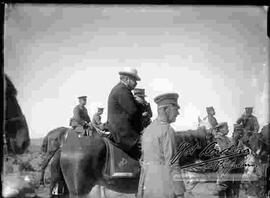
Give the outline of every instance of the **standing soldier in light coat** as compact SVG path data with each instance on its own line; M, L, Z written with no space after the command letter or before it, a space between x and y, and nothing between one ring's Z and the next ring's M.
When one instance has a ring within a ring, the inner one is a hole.
M245 131L253 133L257 133L259 130L259 125L257 119L253 114L252 116L253 108L254 107L247 107L245 108L245 112L236 122L237 124L241 124L244 127Z
M182 178L179 165L177 159L173 164L172 161L173 157L176 153L175 131L169 124L175 122L176 118L179 114L178 109L180 108L177 102L178 94L174 93L169 93L158 96L154 99L158 106L158 116L144 131L142 138L142 158L143 162L138 192L139 197L148 198L180 198L184 197L185 187Z

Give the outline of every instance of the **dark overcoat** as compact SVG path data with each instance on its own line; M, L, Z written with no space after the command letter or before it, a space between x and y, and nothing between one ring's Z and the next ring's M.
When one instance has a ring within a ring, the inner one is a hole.
M111 133L112 138L123 150L128 151L136 144L139 139L141 130L142 130L142 125L140 121L141 119L141 114L139 108L136 103L133 95L131 91L127 87L127 86L120 82L112 89L109 95L108 102L108 127Z

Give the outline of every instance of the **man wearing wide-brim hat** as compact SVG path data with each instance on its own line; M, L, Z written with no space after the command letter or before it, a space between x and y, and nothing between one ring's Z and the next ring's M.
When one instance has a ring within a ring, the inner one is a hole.
M135 159L139 159L141 154L139 146L140 133L143 129L140 122L141 116L138 106L133 95L131 91L136 87L137 81L141 80L138 74L136 69L126 68L119 72L120 77L120 81L111 91L108 98L108 122L107 122L109 130L111 133L111 139L122 149Z
M253 107L245 107L245 112L236 122L237 124L241 124L244 128L244 129L246 132L257 133L259 130L259 126L257 118L253 115L252 116L253 111Z
M178 93L168 93L157 96L154 100L158 108L158 116L144 131L142 137L142 166L140 179L138 193L139 197L148 198L153 198L151 197L159 198L184 197L185 188L178 162L178 160L173 160L173 156L177 153L177 148L175 140L175 132L170 124L176 121L176 118L179 114L179 106L177 101L178 97Z
M133 91L133 92L135 99L139 106L142 116L142 120L141 120L143 128L146 128L151 122L152 112L151 108L150 103L148 103L145 99L146 95L145 94L145 89L139 88L135 88Z

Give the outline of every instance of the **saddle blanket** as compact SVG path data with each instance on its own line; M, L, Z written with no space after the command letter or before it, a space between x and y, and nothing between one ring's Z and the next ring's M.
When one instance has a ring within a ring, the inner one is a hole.
M104 140L106 144L107 155L106 156L106 161L104 171L103 173L105 177L110 178L139 178L140 174L140 162L132 158L118 147L114 145L111 141L106 138L104 138Z

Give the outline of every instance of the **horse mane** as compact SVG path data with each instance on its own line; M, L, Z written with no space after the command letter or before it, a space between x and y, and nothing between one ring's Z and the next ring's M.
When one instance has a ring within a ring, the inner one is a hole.
M45 153L47 152L48 148L48 139L49 139L48 137L50 136L55 137L59 137L60 140L65 134L67 130L67 128L65 127L59 127L57 128L52 130L48 132L48 133L43 139L43 141L41 147L41 151Z
M4 77L5 75L6 89L5 91L6 95L12 96L16 96L17 94L17 90L12 82L9 77L5 74Z

